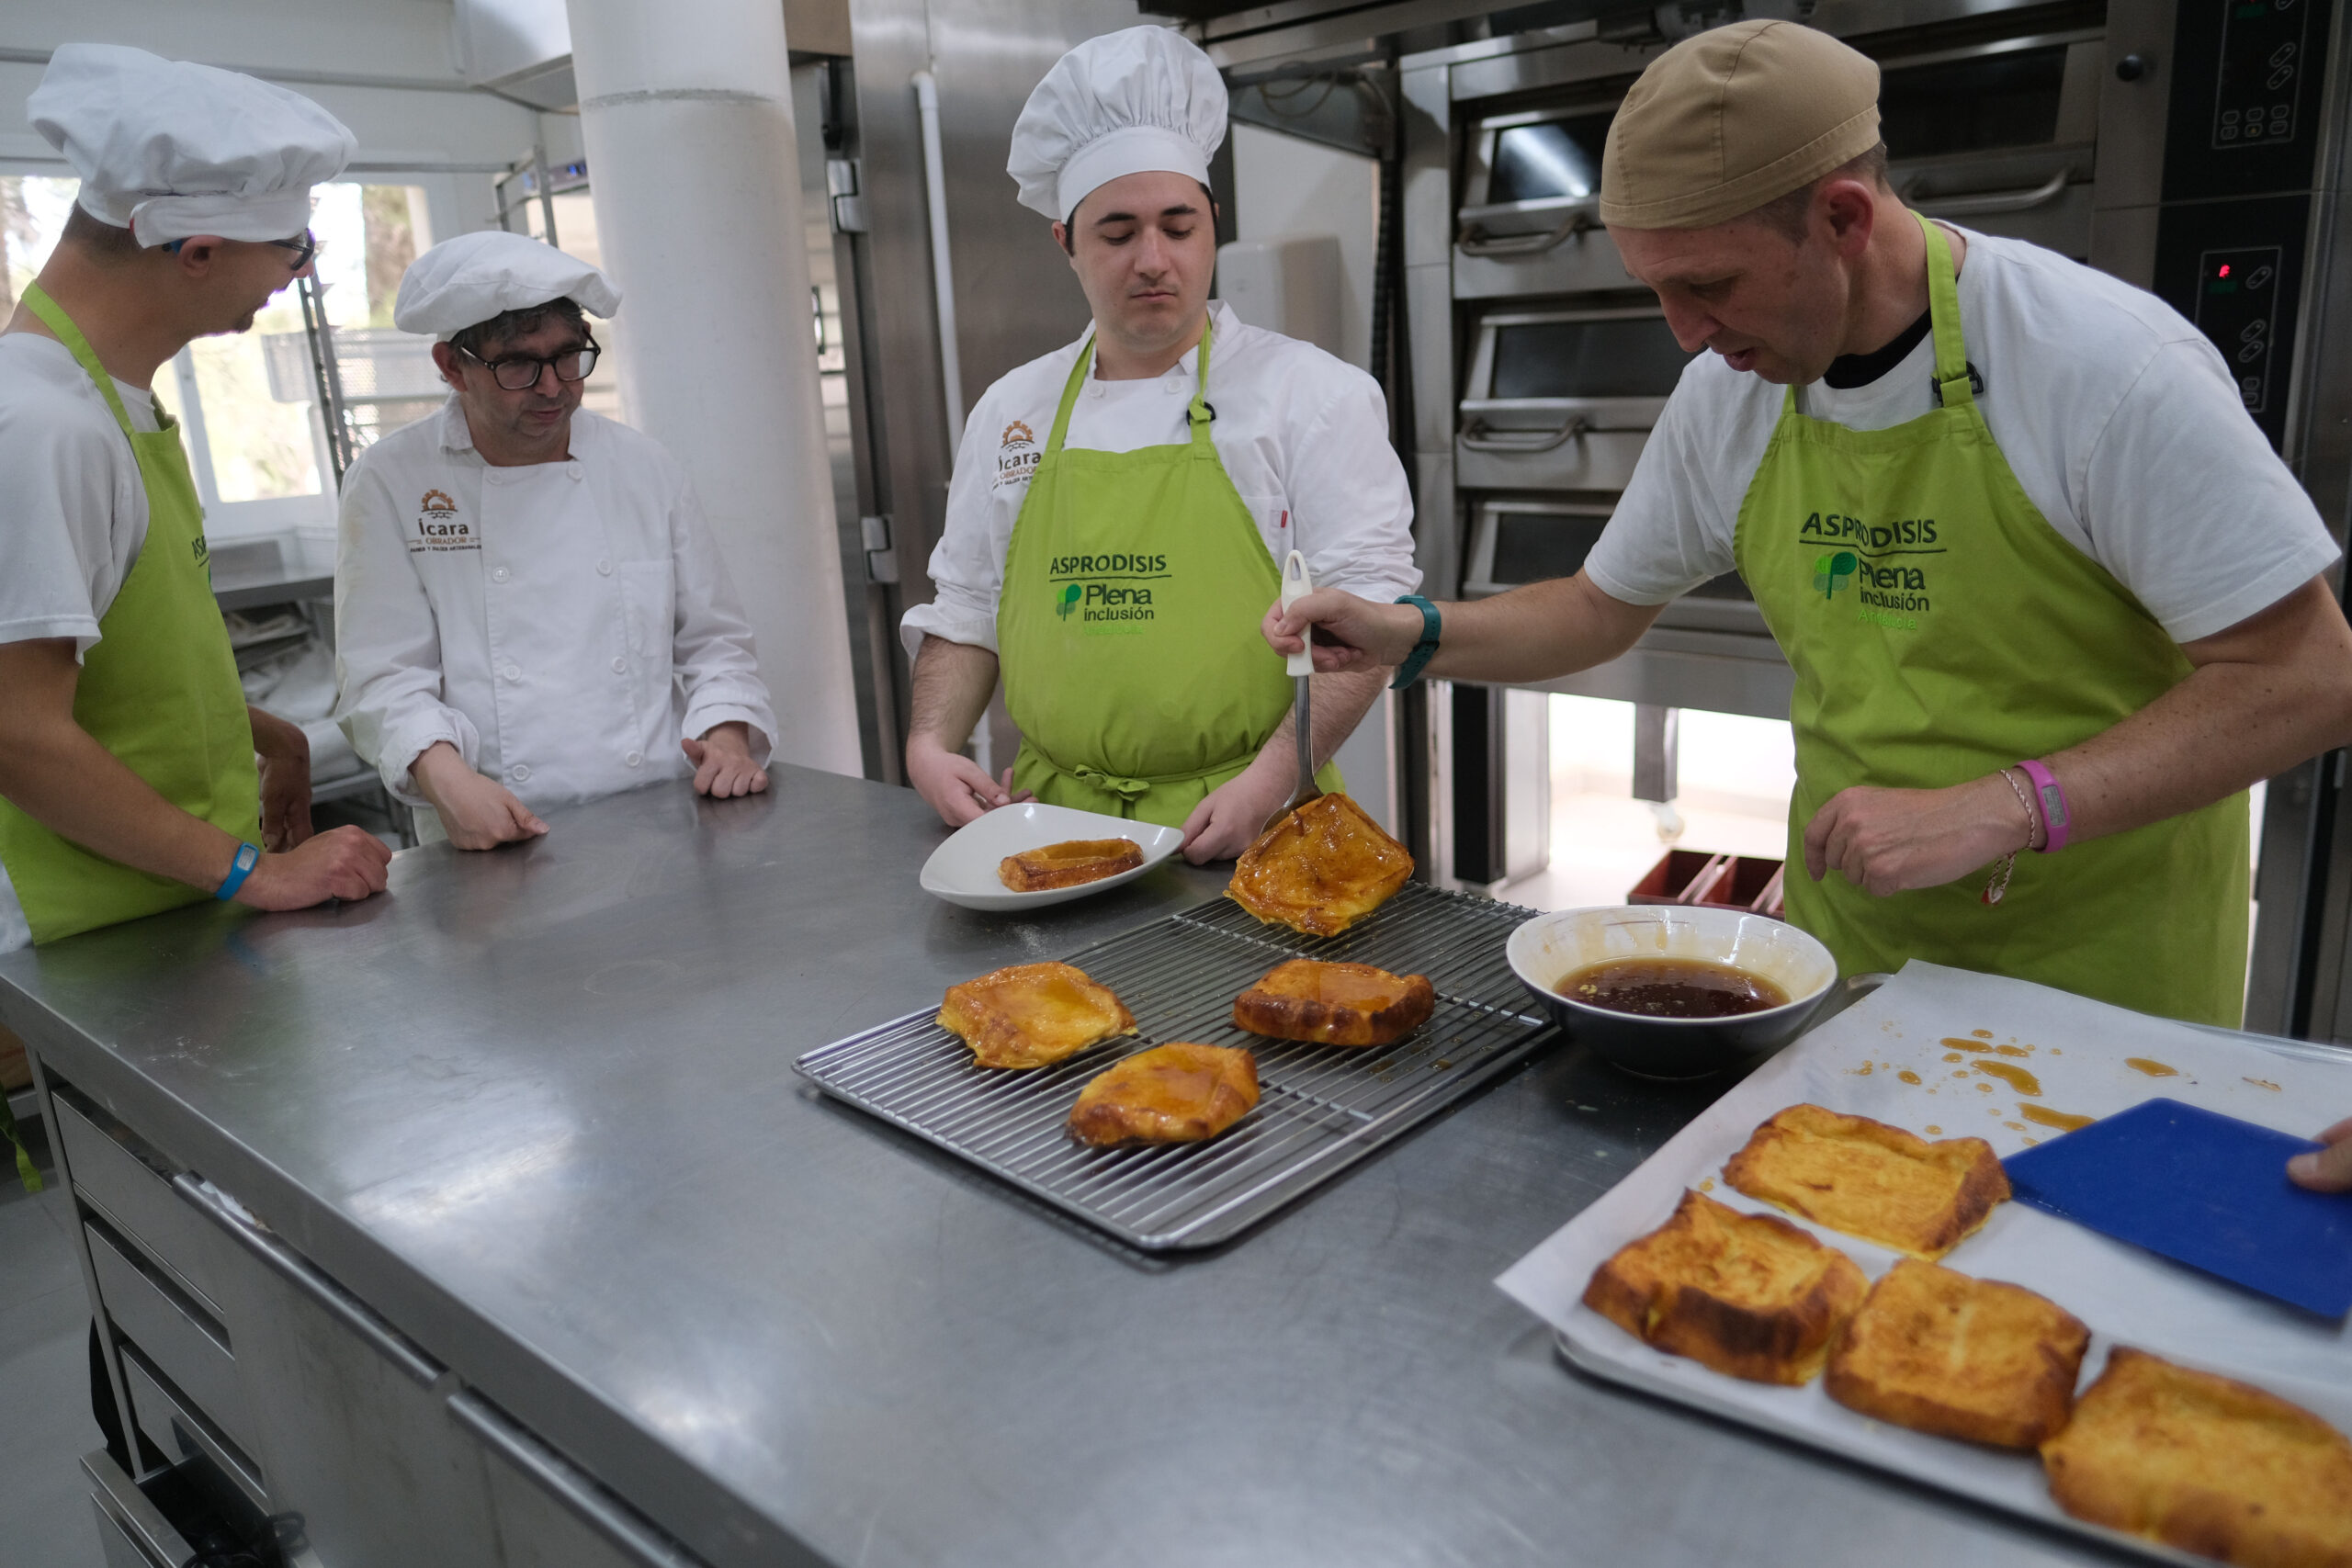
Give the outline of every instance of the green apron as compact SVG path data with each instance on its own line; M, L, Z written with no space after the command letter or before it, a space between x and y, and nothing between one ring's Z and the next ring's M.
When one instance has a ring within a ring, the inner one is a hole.
M150 434L133 432L114 385L78 329L41 289L27 288L22 301L62 341L86 370L129 440L140 468L150 513L146 540L99 626L101 639L88 649L77 682L73 716L86 732L172 804L245 841L259 841L260 801L250 720L220 612L211 593L202 516L175 425ZM0 797L0 853L37 944L206 899L208 891L107 860L51 831Z
M1956 784L2079 743L2145 707L2192 671L2179 648L2120 582L2054 531L2024 493L1986 427L1971 387L1950 246L1925 219L1939 408L1893 429L1861 432L1799 413L1793 389L1736 519L1735 559L1797 676L1792 708L1798 776L1789 825L1788 916L1830 946L1843 973L1896 969L1912 957L2034 981L2147 1012L2236 1028L2242 1021L2248 910L2248 818L2245 794L2168 820L2071 846L2053 855L2021 854L2002 903L1982 902L1982 873L1939 886L1876 898L1832 871L1817 884L1802 871L1803 829L1830 797L1850 785L1926 789Z
M1266 607L1280 594L1280 573L1213 446L1205 392L1211 341L1204 329L1187 442L1119 453L1063 447L1068 424L1094 359L1091 341L1080 353L1010 539L996 626L1008 710L1023 734L1013 782L1050 803L1178 828L1210 792L1243 773L1291 709L1295 685L1258 630ZM1327 763L1317 777L1327 793L1343 788L1337 768Z

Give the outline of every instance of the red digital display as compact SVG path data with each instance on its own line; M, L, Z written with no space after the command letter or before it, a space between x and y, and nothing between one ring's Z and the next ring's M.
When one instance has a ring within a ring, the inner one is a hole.
M2232 269L2231 265L2223 263L2219 268L2217 276L2221 277L2226 277L2230 276Z

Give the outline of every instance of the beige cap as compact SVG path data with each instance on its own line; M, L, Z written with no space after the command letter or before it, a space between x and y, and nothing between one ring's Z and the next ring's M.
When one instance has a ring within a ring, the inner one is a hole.
M1877 63L1825 33L1792 21L1737 22L1688 38L1651 62L1628 94L1609 130L1603 156L1600 214L1605 224L1634 229L1695 229L1727 221L1804 186L1869 151L1880 141Z

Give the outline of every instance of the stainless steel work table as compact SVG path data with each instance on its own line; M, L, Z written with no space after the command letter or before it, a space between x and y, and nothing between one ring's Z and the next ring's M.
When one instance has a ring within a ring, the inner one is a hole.
M964 912L921 893L915 873L943 832L912 792L785 768L765 797L711 805L675 785L551 814L548 839L482 856L428 847L396 858L388 897L266 919L205 906L0 959L0 1013L54 1066L175 1158L219 1183L411 1338L713 1563L1063 1564L1960 1563L2084 1561L2100 1554L1973 1507L1580 1379L1555 1361L1547 1335L1490 1280L1623 1174L1721 1090L1644 1085L1564 1047L1380 1153L1343 1179L1218 1252L1165 1261L1124 1251L923 1145L810 1092L790 1066L800 1052L934 1000L945 986L1006 962L1046 958L1215 894L1222 874L1170 864L1120 890L1018 919Z

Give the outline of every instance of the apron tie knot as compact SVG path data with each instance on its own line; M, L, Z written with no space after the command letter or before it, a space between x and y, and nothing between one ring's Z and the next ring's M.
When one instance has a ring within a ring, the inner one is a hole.
M1155 785L1149 780L1111 774L1093 768L1080 766L1061 770L1082 782L1117 795L1125 802L1131 804L1149 794Z

